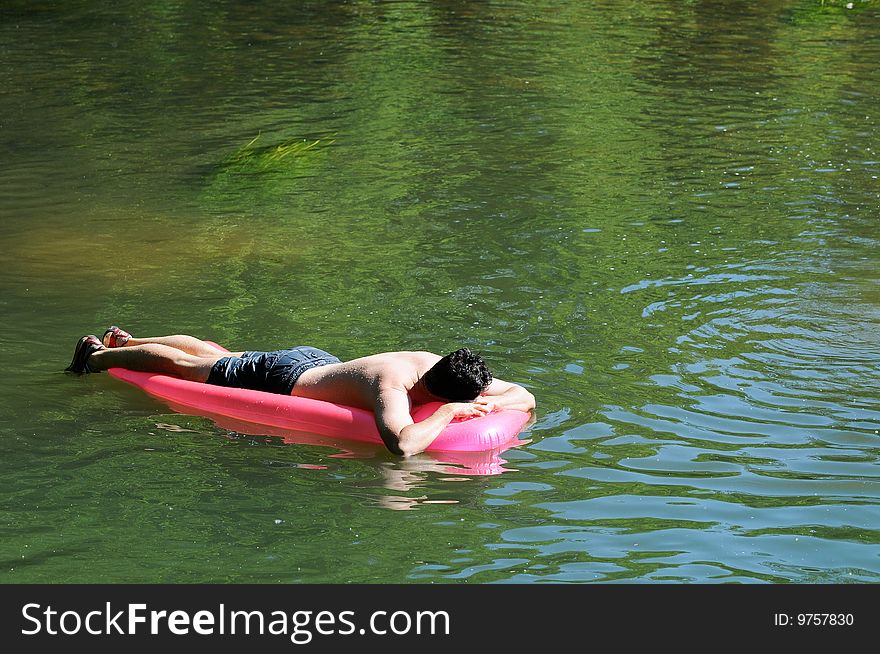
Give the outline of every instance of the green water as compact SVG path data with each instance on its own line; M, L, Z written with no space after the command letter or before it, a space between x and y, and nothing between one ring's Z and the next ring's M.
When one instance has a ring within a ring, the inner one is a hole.
M165 2L4 2L0 9L0 336L6 371L0 382L0 582L877 582L880 578L880 208L880 3L827 0L576 2ZM104 374L75 378L62 373L77 338L115 322L142 336L186 332L246 350L313 344L346 359L394 348L447 351L463 344L482 351L499 377L527 385L539 401L524 445L468 463L433 454L402 461L375 447L351 450L183 415Z

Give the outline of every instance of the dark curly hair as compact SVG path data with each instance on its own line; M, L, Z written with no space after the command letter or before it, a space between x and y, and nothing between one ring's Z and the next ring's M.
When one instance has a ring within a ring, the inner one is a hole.
M475 400L492 382L492 376L486 364L479 354L473 353L467 348L461 348L445 356L430 369L423 377L426 389L433 395L455 402Z

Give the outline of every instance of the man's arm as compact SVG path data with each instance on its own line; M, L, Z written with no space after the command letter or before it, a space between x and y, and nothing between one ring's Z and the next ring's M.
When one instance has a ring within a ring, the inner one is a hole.
M438 408L436 412L421 422L414 423L410 414L410 405L407 393L401 389L384 389L378 396L375 407L375 416L377 427L385 445L392 453L405 456L409 456L423 452L455 417L477 417L485 414L491 409L480 404L470 403L447 403Z
M479 405L486 406L490 409L515 409L528 412L535 408L536 404L534 396L521 386L495 378L490 385L473 403Z

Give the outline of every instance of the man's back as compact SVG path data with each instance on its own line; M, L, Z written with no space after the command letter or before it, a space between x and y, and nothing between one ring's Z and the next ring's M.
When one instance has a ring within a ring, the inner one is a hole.
M341 363L312 368L301 375L294 387L292 395L306 397L373 410L381 393L392 389L408 393L418 381L441 357L430 352L405 351L376 354Z

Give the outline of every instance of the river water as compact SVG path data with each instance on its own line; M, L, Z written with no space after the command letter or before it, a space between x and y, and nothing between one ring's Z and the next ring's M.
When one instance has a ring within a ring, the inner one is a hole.
M0 296L5 373L0 381L0 582L466 582L877 582L880 578L880 202L880 4L813 0L525 2L125 2L5 3L0 8ZM518 447L466 459L431 453L401 461L386 452L180 414L107 375L65 376L75 340L113 323L142 336L187 332L242 350L313 344L346 359L389 349L480 349L499 377L521 383L537 396L538 408Z

